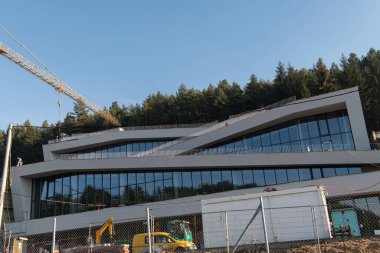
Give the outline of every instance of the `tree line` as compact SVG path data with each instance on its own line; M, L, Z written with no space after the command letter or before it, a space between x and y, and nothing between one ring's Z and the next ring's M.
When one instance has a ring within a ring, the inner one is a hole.
M356 86L360 88L360 94L368 131L379 130L380 114L380 50L370 49L367 54L359 57L353 52L347 57L343 55L338 63L333 63L328 67L320 57L311 68L295 68L290 63L286 65L280 62L276 67L274 79L270 80L258 79L256 75L251 75L248 83L242 86L235 82L230 83L225 79L215 85L209 84L207 88L200 90L187 87L182 83L175 94L164 94L159 91L146 97L143 102L127 106L114 101L109 108L103 108L121 121L122 126L140 126L173 124L204 123L226 119L229 115L238 114L243 112L257 109L295 95L297 99L305 98ZM89 112L87 108L80 104L75 104L72 112L68 113L62 122L50 124L45 120L40 128L32 127L29 119L14 129L12 152L12 164L15 164L16 158L21 156L25 163L33 163L43 160L42 145L55 138L62 132L69 135L75 133L88 132L114 128L111 124L100 117ZM6 138L6 130L1 130L0 135L0 154L4 154ZM2 165L4 155L0 155L0 161Z

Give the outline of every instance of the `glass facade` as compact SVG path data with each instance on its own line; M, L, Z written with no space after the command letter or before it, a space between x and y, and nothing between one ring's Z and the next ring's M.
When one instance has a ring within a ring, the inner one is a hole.
M163 139L165 140L148 141L132 142L125 142L111 145L103 146L91 149L87 149L66 154L62 155L66 158L71 159L89 159L112 158L118 158L129 157L134 155L140 152L146 151L168 143L172 142L172 140Z
M274 127L246 135L227 142L210 147L197 153L198 154L217 154L240 153L260 153L283 152L308 152L329 151L354 150L355 148L348 116L346 111L340 111L304 118L296 119Z
M82 212L110 207L124 206L142 203L172 199L203 194L208 194L230 190L281 184L291 182L308 180L341 175L362 173L362 169L358 167L320 168L306 168L269 168L208 170L188 171L165 171L127 172L68 174L37 179L33 179L31 218L38 218Z

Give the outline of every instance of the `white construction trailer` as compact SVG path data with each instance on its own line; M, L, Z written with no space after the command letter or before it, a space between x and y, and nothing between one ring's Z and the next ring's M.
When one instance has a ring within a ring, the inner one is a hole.
M219 248L228 246L234 246L249 222L260 205L260 196L263 200L266 228L269 243L274 242L284 242L306 240L313 240L331 238L331 231L329 218L325 195L326 194L322 187L317 186L275 191L202 200L202 213L204 244L205 248ZM265 243L265 237L262 213L260 212L253 221L251 225L238 245L257 244Z

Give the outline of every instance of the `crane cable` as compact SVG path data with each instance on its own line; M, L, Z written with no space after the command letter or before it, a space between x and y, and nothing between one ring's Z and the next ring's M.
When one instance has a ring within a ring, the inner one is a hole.
M0 25L0 28L7 34L16 42L24 49L37 61L49 72L53 75L60 80L62 80L46 65L29 49L19 40L6 29L5 28L4 26Z
M61 93L57 91L58 93L58 137L60 137L61 133L61 99L60 95Z
M7 34L17 43L25 50L39 63L51 74L59 80L62 80L45 64L29 49L19 40L6 29L5 28L4 26L0 25L1 29ZM58 136L60 136L61 131L60 127L61 113L61 104L60 93L57 89L56 91L58 92Z

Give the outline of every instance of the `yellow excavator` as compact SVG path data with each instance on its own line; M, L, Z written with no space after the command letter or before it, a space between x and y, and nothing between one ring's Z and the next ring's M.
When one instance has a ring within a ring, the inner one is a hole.
M108 228L110 239L111 244L113 241L113 233L114 229L113 218L111 215L108 220L104 223L100 229L96 230L96 244L100 244L101 242L101 238L103 234L107 229Z

